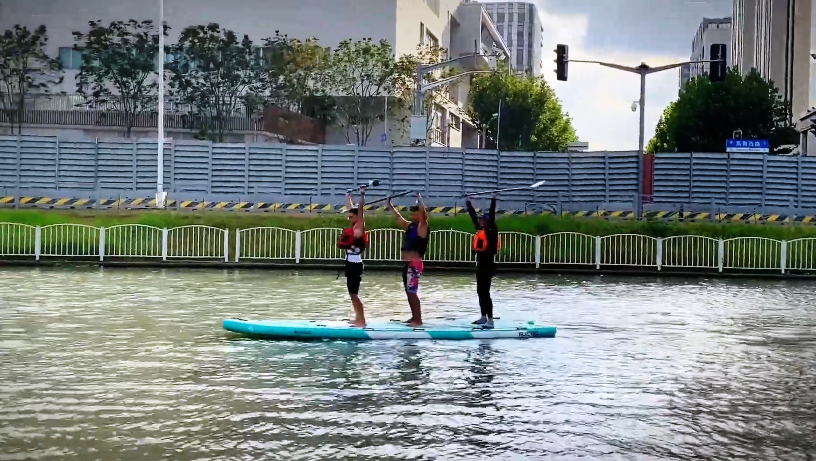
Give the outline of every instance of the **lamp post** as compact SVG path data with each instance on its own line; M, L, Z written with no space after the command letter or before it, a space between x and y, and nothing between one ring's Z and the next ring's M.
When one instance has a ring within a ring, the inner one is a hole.
M158 74L159 74L158 89L158 132L157 171L156 198L156 206L164 209L165 205L166 194L163 189L164 139L165 139L164 128L164 62L165 58L164 49L164 19L163 6L164 0L159 0L160 19L159 24L159 29Z
M637 215L641 215L643 199L643 179L644 162L643 158L645 143L645 99L646 77L647 75L681 67L688 64L694 64L716 62L723 61L722 60L708 60L684 62L655 67L650 67L645 62L636 67L632 67L599 61L569 60L566 62L585 63L590 63L599 65L640 75L640 97L638 102L640 113L638 160L637 202L638 206Z

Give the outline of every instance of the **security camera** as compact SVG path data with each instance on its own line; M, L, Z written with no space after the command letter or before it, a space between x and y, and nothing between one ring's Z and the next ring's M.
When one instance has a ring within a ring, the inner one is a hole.
M638 102L636 101L634 102L633 102L631 106L631 110L634 112L636 112L638 107Z

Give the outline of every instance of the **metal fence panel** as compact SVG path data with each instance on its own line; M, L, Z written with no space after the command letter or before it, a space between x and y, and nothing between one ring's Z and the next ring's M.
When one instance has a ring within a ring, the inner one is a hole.
M96 166L100 165L97 152L98 144L95 142L70 142L60 141L59 146L58 183L55 188L63 189L82 190L93 190L97 188L98 184L97 177L101 169Z

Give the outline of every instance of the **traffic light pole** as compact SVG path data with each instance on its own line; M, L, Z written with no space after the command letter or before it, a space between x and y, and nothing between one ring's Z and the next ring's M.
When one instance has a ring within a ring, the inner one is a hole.
M638 186L637 190L638 198L637 203L638 205L637 216L641 216L643 199L643 180L645 139L645 100L646 76L655 73L677 68L689 64L719 62L722 60L714 60L692 61L666 65L657 67L651 67L644 63L636 67L623 66L618 64L596 61L568 60L565 62L586 63L597 64L602 66L624 71L639 74L640 76L640 97L639 101L640 117L639 137L638 160Z

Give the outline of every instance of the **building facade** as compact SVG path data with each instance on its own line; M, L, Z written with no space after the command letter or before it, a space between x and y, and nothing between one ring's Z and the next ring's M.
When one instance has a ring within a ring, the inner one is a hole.
M778 87L783 98L792 104L792 117L794 121L807 112L811 104L811 49L813 0L734 0L733 7L734 31L732 38L732 60L744 74L755 68L764 78L771 80Z
M316 36L324 46L334 47L343 40L369 38L388 41L393 47L397 56L415 53L419 44L438 44L447 49L451 58L497 48L510 53L496 27L481 5L465 0L301 0L294 2L279 0L232 0L227 7L220 0L164 0L164 20L170 28L166 43L173 43L185 27L213 23L242 35L246 34L258 45L278 31L291 37L303 39ZM32 28L43 24L47 26L49 39L46 51L50 56L61 58L65 69L65 80L59 90L69 95L76 92L76 75L82 59L73 49L73 31L87 31L89 21L96 20L106 23L117 20L160 20L159 1L131 2L123 0L27 0L0 0L0 32L19 24ZM451 140L475 146L478 142L474 137L475 129L464 114L470 79L463 78L445 101L439 104L439 129L445 132L434 137L438 144L451 145ZM375 136L378 142L402 145L394 140L402 130L388 126L378 128L385 136ZM345 137L329 131L326 143L345 143ZM466 71L477 64L476 59L459 63ZM448 135L452 119L461 131L457 134ZM394 124L401 114L395 114L389 123Z
M692 42L692 52L689 60L691 64L680 68L681 80L681 91L690 79L701 76L710 72L711 67L711 63L694 63L696 62L714 59L712 56L713 47L725 47L726 66L731 67L732 59L729 49L731 45L732 21L730 17L726 18L704 18L697 31Z
M543 44L542 40L543 28L537 8L534 3L522 2L488 2L490 3L481 3L494 22L508 47L511 51L511 62L517 71L526 73L536 76L541 76L543 68L542 55Z

